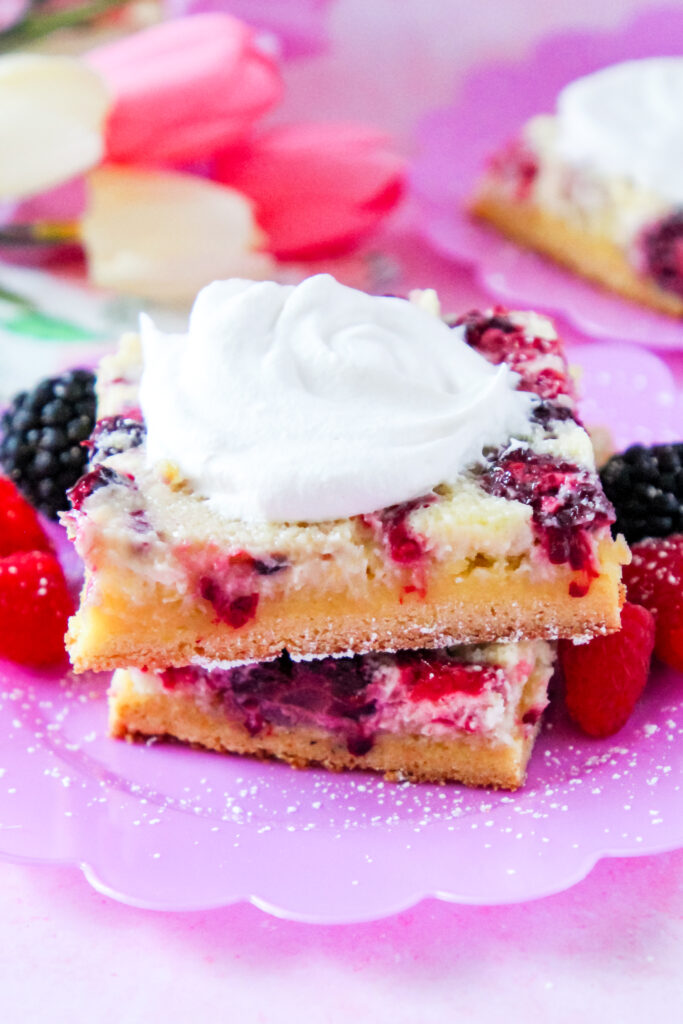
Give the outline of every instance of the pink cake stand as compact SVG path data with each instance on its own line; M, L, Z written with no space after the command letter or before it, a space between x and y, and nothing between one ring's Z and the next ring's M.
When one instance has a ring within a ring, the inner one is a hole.
M246 899L279 916L314 922L353 922L389 915L428 896L464 903L500 903L525 900L563 890L584 877L600 857L653 853L683 846L683 817L680 812L683 771L683 678L658 667L629 724L610 741L583 738L566 718L561 702L556 702L534 749L527 785L516 794L469 790L461 786L395 785L367 773L335 775L195 751L164 743L132 745L111 740L106 734L105 677L36 673L0 662L0 855L13 860L78 865L95 888L130 905L169 910L210 908ZM678 438L683 434L683 408L668 370L657 357L640 349L598 344L582 348L583 412L589 422L607 422L618 444ZM68 572L79 573L77 559L59 536Z

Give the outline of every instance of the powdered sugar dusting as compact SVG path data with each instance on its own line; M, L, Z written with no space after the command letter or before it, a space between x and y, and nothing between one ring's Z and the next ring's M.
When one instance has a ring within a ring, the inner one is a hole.
M523 898L555 890L585 872L600 854L655 851L683 843L683 827L679 812L683 774L683 690L675 673L658 672L629 725L610 742L585 739L568 723L558 702L538 740L526 787L514 794L444 786L391 783L370 774L331 775L321 771L297 772L283 765L210 754L163 742L133 745L113 743L105 733L105 677L53 677L0 667L0 718L5 734L0 762L0 849L4 854L85 862L91 879L126 898L161 907L204 906L263 893L282 911L322 920L351 920L362 905L381 903L385 912L405 898L404 868L412 888L477 902ZM307 907L300 877L306 876L318 892L316 908ZM277 882L266 868L270 852L278 861ZM346 902L354 878L364 897ZM320 890L333 873L335 880L326 894ZM131 856L119 856L122 842Z

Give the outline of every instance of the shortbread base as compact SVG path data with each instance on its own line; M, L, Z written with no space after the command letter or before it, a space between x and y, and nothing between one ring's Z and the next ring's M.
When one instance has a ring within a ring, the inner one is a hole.
M607 540L600 545L600 573L583 597L570 597L569 584L575 574L562 568L550 579L531 580L527 572L477 568L466 577L453 578L446 571L431 582L427 596L412 593L403 595L376 585L363 594L294 592L284 601L262 602L255 618L237 630L212 618L203 605L162 586L144 584L132 573L109 568L99 570L99 588L107 600L97 605L88 599L88 576L80 609L71 620L67 644L75 672L135 667L159 668L181 667L201 659L250 662L271 660L285 649L294 657L401 650L543 638L585 638L619 630L623 589L620 583L621 565L630 558L624 542Z
M318 729L271 727L269 732L252 736L242 724L227 717L220 707L201 707L187 692L152 690L136 686L134 675L124 669L114 672L109 699L109 725L111 735L117 738L169 737L218 752L282 760L297 768L319 766L332 771L352 770L370 770L382 773L391 781L440 782L460 782L469 786L498 788L514 790L524 783L527 765L540 723L534 729L520 728L517 736L504 743L467 735L445 739L416 735L377 734L370 752L361 756L351 754L341 738Z
M634 302L677 317L683 317L683 299L658 287L655 282L640 274L630 265L621 249L606 237L591 233L527 201L512 199L492 184L485 184L476 196L470 208L474 216L490 223L505 236L524 247L538 252L585 278Z

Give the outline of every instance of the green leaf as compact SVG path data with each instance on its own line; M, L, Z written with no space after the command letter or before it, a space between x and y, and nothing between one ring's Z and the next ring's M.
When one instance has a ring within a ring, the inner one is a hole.
M86 341L94 338L92 333L66 321L55 318L32 309L28 305L14 317L4 324L5 328L15 333L41 340L50 341L56 340L66 342Z

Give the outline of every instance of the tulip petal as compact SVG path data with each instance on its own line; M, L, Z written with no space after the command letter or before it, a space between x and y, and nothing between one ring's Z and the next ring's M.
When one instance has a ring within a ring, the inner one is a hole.
M353 124L303 124L276 127L247 144L223 152L216 158L214 178L247 194L254 202L258 221L268 235L270 250L281 259L311 259L336 254L350 247L369 231L396 205L402 193L404 160L389 150L387 138L373 129Z
M107 125L107 155L112 161L154 164L173 164L202 159L247 134L253 122L282 97L282 85L275 61L258 48L253 31L236 19L224 14L208 14L166 22L98 48L87 54L87 62L103 76L115 100Z
M200 288L215 279L236 276L263 278L272 276L272 263L267 255L256 250L264 239L255 225L250 203L236 191L191 175L140 170L116 166L103 166L88 175L88 210L82 224L81 235L88 254L91 277L96 284L161 302L184 305L192 301Z
M45 222L55 223L62 222L76 222L82 215L85 208L85 183L83 178L79 176L54 188L27 199L15 205L11 221L16 224L31 224Z
M15 199L34 195L68 180L96 165L101 160L103 149L102 127L109 104L108 92L99 76L79 60L66 57L20 54L11 54L0 59L0 199Z

